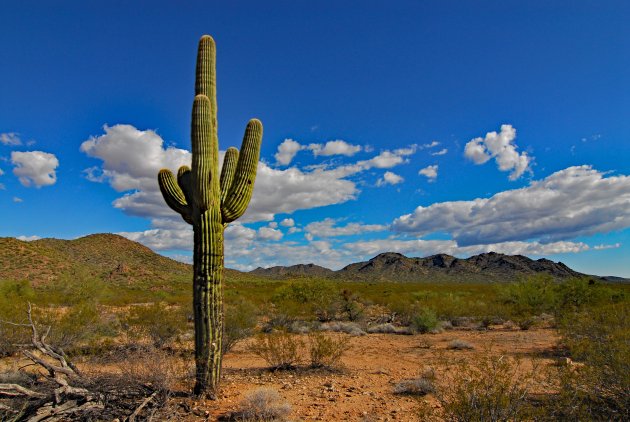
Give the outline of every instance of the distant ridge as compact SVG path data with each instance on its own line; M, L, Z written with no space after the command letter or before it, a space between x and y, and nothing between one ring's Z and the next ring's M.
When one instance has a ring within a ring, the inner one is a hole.
M304 266L296 265L289 267L273 267L268 269L258 268L250 273L257 275L278 278L300 275L305 275L350 280L381 281L400 281L404 282L423 281L512 281L521 276L537 274L548 274L558 279L573 277L583 277L588 275L577 272L560 262L554 262L544 258L536 260L520 255L506 255L494 252L484 253L464 259L457 258L446 254L438 254L422 258L411 258L396 252L382 253L367 261L350 264L338 271L334 271L310 264L314 269L309 272Z
M295 277L327 277L332 276L335 272L330 269L310 263L311 264L299 264L291 266L277 266L266 268L259 267L249 272L252 274L272 278Z
M192 279L192 266L167 258L136 242L115 234L94 234L73 240L43 239L28 242L12 238L0 238L0 280L27 280L36 286L67 280L100 280L113 285L135 285L155 289L170 285L174 282L189 283ZM421 258L410 258L399 253L387 252L378 255L367 261L354 263L336 271L314 264L303 264L256 269L248 273L230 269L225 270L226 280L246 280L303 278L322 278L341 281L443 282L491 282L514 281L520 277L535 274L549 274L557 279L588 276L573 270L562 263L544 259L533 260L522 255L506 255L492 252L461 259L445 254L439 254ZM607 282L616 283L629 283L629 279L611 276L601 277L589 276Z

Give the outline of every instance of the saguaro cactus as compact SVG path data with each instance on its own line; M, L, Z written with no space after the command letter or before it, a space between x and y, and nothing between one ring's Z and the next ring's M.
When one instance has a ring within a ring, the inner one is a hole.
M258 162L263 129L260 121L254 118L248 122L240 151L232 147L227 149L220 175L218 170L219 156L217 129L216 74L215 66L216 48L212 37L205 35L199 41L196 71L195 96L193 104L191 132L192 150L192 170L186 166L180 168L176 178L169 169L161 169L158 175L159 186L167 204L194 228L193 283L193 297L195 336L196 381L194 389L195 394L214 394L220 379L222 360L223 308L224 228L231 222L237 219L245 212L252 195Z

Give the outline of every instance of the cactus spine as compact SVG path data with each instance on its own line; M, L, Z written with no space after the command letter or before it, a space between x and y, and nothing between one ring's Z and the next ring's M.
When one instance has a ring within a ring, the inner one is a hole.
M192 152L192 170L186 166L180 168L176 178L169 169L161 169L158 175L160 189L167 205L180 214L185 221L192 225L194 230L193 281L193 299L195 334L196 381L194 389L195 394L215 394L221 374L223 325L223 306L224 228L244 213L251 199L258 162L263 129L260 121L254 118L248 122L240 151L232 147L227 149L220 176L218 170L218 152L215 57L216 49L214 39L205 34L199 41L196 71L195 96L193 104L191 132Z

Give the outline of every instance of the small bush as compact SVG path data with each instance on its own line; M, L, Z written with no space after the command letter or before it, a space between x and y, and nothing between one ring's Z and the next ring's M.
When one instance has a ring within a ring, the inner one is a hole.
M340 309L340 297L337 285L335 283L324 281L312 282L314 281L296 281L277 289L272 299L273 303L280 308L290 308L292 316L313 317L322 322L333 320Z
M350 321L356 321L360 320L363 316L365 308L364 304L360 302L360 296L348 290L342 290L341 297L340 310L345 317Z
M267 362L271 369L275 370L282 369L291 369L301 362L300 348L304 346L303 342L295 336L283 331L266 334L261 334L257 336L254 343L250 347L250 351L263 359Z
M433 379L426 377L421 377L413 379L400 381L394 387L394 394L422 396L436 392L435 391L435 387Z
M435 329L438 325L438 319L435 313L432 309L423 308L414 315L411 320L411 326L412 330L418 333L427 333Z
M459 339L454 339L448 343L446 348L449 350L470 350L474 349L474 346L470 343L466 341Z
M224 322L223 352L226 353L238 342L252 335L257 323L257 309L251 302L241 299L232 304L228 304L225 311Z
M379 324L374 326L368 327L367 332L371 334L377 333L384 334L389 334L408 335L413 333L406 327L398 327L390 323L383 324Z
M291 406L283 400L276 390L266 387L262 387L247 393L241 403L238 411L231 415L230 420L241 421L262 421L267 422L278 421L278 422L286 420L291 411Z
M323 367L332 368L339 366L341 356L348 350L348 340L344 337L340 335L334 336L329 336L319 332L314 332L309 335L310 366L314 368L319 368Z
M358 324L350 322L330 322L321 324L320 329L322 331L328 331L341 332L355 336L359 336L366 335L366 333Z
M561 322L561 333L572 358L581 364L577 366L558 367L561 383L560 393L553 402L556 406L556 417L563 419L596 420L630 420L630 376L630 305L626 302L622 303L589 308L577 313L568 314Z
M154 347L158 348L162 347L182 332L187 322L186 316L182 309L170 307L158 301L147 306L142 305L134 306L131 310L125 322L133 329L131 334L141 337L145 336L150 339Z
M524 370L519 360L505 356L495 356L485 355L473 365L464 362L448 371L449 377L442 388L437 391L436 395L442 406L445 419L451 421L463 422L476 421L519 421L535 419L535 410L529 400L529 396L538 381L538 368L535 364L531 370Z

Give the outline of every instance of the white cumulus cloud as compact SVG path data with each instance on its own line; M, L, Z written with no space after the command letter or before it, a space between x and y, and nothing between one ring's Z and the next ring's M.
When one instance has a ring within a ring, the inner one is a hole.
M420 170L419 169L419 174L424 176L427 177L428 181L431 182L435 181L438 175L438 170L439 166L437 165L430 165Z
M271 227L262 227L258 229L258 230L256 235L257 239L266 240L271 240L278 241L283 237L283 233L279 230L275 228Z
M377 182L377 186L383 186L388 184L391 185L395 185L403 182L404 180L405 179L401 176L390 171L386 171L383 176L383 178L379 179Z
M322 237L329 237L355 235L370 232L378 232L386 230L388 226L375 224L369 225L358 223L350 223L344 226L337 226L337 220L330 218L323 219L325 220L310 223L305 226L305 231L312 236L307 240L312 240L313 236Z
M278 147L277 153L274 155L277 164L286 166L291 163L291 162L295 156L300 150L305 148L300 143L294 140L290 139L285 139Z
M315 156L326 156L337 155L352 156L363 149L360 145L353 145L346 142L342 140L334 140L332 141L327 141L324 145L320 144L310 144L307 148L312 151Z
M295 226L295 222L294 219L290 218L284 218L280 223L281 226L286 227L291 227Z
M53 185L56 181L56 168L60 165L57 157L53 154L40 151L28 151L24 152L16 151L11 152L11 161L14 166L13 173L18 177L21 184L26 187L33 185L38 188L44 186Z
M489 198L477 199L469 201L453 201L436 203L426 207L419 206L413 213L401 216L393 222L392 227L394 231L421 235L444 232L449 233L461 245L487 244L510 241L539 240L546 242L571 239L579 236L605 233L630 227L630 176L608 176L588 166L575 166L554 173L542 180L531 182L529 186L519 189L500 192Z
M471 140L465 145L464 156L479 165L483 164L494 157L500 171L512 171L508 179L515 180L521 177L526 170L529 170L529 166L531 159L526 152L517 153L517 145L513 142L516 137L516 129L507 123L501 126L500 133L494 132L488 132L484 138L479 137Z

